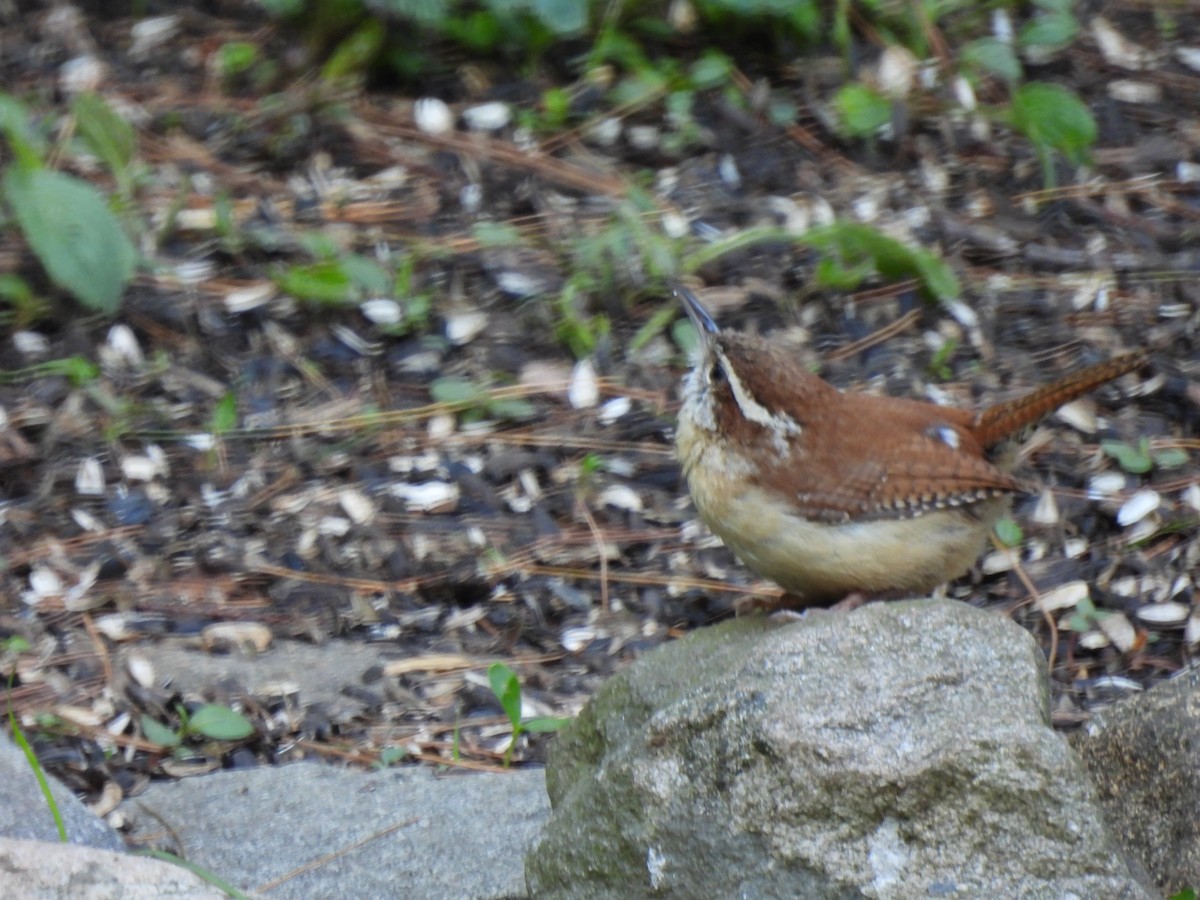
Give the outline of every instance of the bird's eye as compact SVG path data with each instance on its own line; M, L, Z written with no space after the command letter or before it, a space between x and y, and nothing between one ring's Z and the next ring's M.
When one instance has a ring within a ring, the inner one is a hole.
M713 385L718 385L726 381L726 375L724 367L719 360L713 363L709 371L709 382Z

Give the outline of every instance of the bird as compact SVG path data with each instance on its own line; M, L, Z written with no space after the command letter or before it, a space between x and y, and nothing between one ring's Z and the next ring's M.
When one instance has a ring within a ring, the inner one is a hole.
M1024 486L1011 472L1022 433L1062 405L1147 363L1146 350L1130 351L1079 370L1016 398L975 411L903 398L840 390L805 368L781 342L720 328L692 291L678 284L674 289L700 336L700 354L684 380L675 436L677 454L698 515L746 567L778 584L786 592L777 605L793 610L820 607L852 608L871 598L922 595L967 572L981 554L993 526Z

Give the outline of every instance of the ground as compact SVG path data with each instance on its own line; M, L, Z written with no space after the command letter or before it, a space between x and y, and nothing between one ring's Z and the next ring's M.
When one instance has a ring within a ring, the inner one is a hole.
M660 94L618 109L597 98L572 127L538 128L537 99L547 85L494 67L415 87L377 76L366 87L323 82L287 28L236 2L219 17L178 10L147 38L135 21L63 6L3 21L3 82L49 133L52 164L113 194L118 182L73 135L72 94L89 86L136 129L136 154L124 217L144 258L114 317L85 311L49 281L16 227L0 231L2 268L23 276L43 301L5 316L0 383L0 665L13 675L11 703L47 767L89 797L188 770L316 756L366 765L410 759L498 766L510 729L485 677L489 664L503 661L519 676L527 714L572 716L604 678L655 646L729 615L737 598L776 591L740 566L696 521L671 446L688 338L668 283L685 279L725 326L773 334L836 386L969 406L1013 396L1079 366L1137 346L1151 349L1151 366L1077 403L1034 435L1018 471L1034 488L1015 505L1015 549L991 552L949 595L1015 618L1042 640L1051 665L1056 723L1079 723L1093 707L1179 671L1189 661L1197 512L1196 421L1197 223L1200 80L1187 52L1200 38L1183 20L1170 29L1134 4L1079 11L1081 39L1028 73L1076 92L1099 125L1089 160L1044 159L997 114L1005 91L982 85L974 110L953 97L948 69L896 100L888 135L849 140L832 125L829 100L847 77L882 78L880 46L867 40L852 73L837 54L730 79L723 89L696 93L687 117L667 115ZM185 692L145 662L150 647L252 659L285 639L338 649L373 642L389 661L377 670L331 666L329 703L219 679ZM961 287L951 298L905 262L839 289L820 279L829 250L797 237L833 220L866 224L944 263ZM251 737L219 742L188 734L178 708L234 707L255 726ZM259 82L220 73L219 50L238 41L260 46L277 66ZM792 103L796 117L780 125L764 114L763 92ZM545 735L520 745L517 762L540 761Z

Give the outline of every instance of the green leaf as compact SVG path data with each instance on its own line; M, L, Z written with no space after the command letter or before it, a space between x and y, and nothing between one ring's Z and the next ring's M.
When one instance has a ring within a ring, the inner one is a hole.
M125 120L99 95L89 92L78 94L71 107L80 134L91 149L108 167L115 176L122 177L135 157L137 146L136 134L132 126Z
M960 293L959 283L952 270L941 260L926 250L910 247L869 226L856 223L839 222L832 225L811 230L800 238L799 242L819 249L831 258L816 269L822 279L840 279L839 287L852 287L874 271L889 279L915 278L929 294L940 300L957 299Z
M384 43L386 32L382 21L375 17L368 17L351 34L340 42L322 68L322 77L327 81L331 81L363 75L379 55Z
M238 421L236 393L229 391L221 398L214 409L211 422L211 431L216 435L223 435L235 429Z
M356 293L354 283L338 260L329 260L312 264L290 266L275 276L276 282L283 291L299 299L337 306L353 302Z
M690 68L690 74L691 80L696 88L702 90L721 86L729 82L733 66L732 62L728 56L716 50L708 49L703 54Z
M477 404L486 401L486 392L473 382L462 378L448 376L435 379L430 385L430 393L433 400L438 403L443 403L451 405L468 404Z
M393 284L393 278L390 272L374 260L364 256L354 254L343 257L340 261L343 270L349 278L367 294L382 295L390 294Z
M472 236L483 248L513 246L520 245L522 241L521 232L514 226L507 223L487 222L478 222L471 229Z
M249 42L233 41L222 44L218 50L216 59L217 71L223 80L230 80L246 72L254 66L260 59L260 52L257 45Z
M253 734L255 729L252 723L244 716L228 707L217 705L205 705L194 712L188 721L187 728L189 734L199 734L214 740L241 740Z
M488 670L488 679L492 690L510 721L515 726L519 726L521 719L521 692L518 680L514 672L506 665L502 663L493 663Z
M1152 452L1152 457L1155 465L1161 469L1170 469L1182 467L1187 464L1189 460L1189 456L1186 451L1176 448L1170 448Z
M408 756L408 751L405 747L399 746L389 746L383 748L380 752L378 763L381 768L389 766L402 760Z
M17 275L9 273L0 274L0 297L8 301L14 306L27 308L36 302L36 297L26 280Z
M996 522L995 527L996 536L1004 546L1010 548L1019 546L1023 539L1023 532L1019 524L1011 516L1004 516Z
M677 304L673 303L668 303L654 313L638 330L628 343L628 352L635 353L641 349L666 328L668 324L678 320L679 312Z
M688 318L678 318L671 326L671 336L677 347L690 359L697 357L701 341L699 332Z
M971 42L964 46L959 55L960 59L964 64L1013 84L1017 83L1023 75L1023 68L1018 58L1010 45L995 38L983 38Z
M178 746L181 740L180 734L167 726L160 723L146 715L141 715L141 729L144 736L148 741L164 747L171 747Z
M588 12L589 4L578 0L532 0L532 9L538 19L555 35L561 37L577 34L583 31L588 23Z
M15 666L8 679L8 694L7 715L14 740L21 749L27 764L34 774L43 797L54 819L60 842L67 843L68 837L62 814L41 764L18 721L12 703L12 691L16 671Z
M1064 48L1073 42L1079 31L1079 22L1071 13L1046 13L1034 17L1022 28L1018 37L1018 44L1024 48L1035 47L1053 50Z
M537 408L528 400L521 398L502 398L487 401L487 407L488 413L495 418L508 421L521 421L534 418L537 414Z
M840 89L834 97L834 105L845 132L852 137L870 137L891 120L892 112L892 101L870 87L860 84L849 84Z
M1075 94L1057 85L1034 82L1022 86L1013 95L1010 114L1013 127L1025 134L1033 143L1058 151L1072 163L1080 163L1086 161L1088 149L1096 142L1097 126L1089 110Z
M1070 615L1066 621L1066 626L1068 630L1079 633L1085 632L1090 630L1092 626L1092 622L1088 616L1075 612Z
M99 367L86 358L78 356L73 357L51 360L37 367L38 371L50 375L60 375L66 377L74 387L78 387L93 383L100 375Z
M135 249L101 195L87 183L61 173L42 169L25 170L11 166L4 175L2 184L5 196L27 241L53 281L68 291L88 309L110 314L117 310L125 287L133 275L136 259Z
M1148 442L1144 437L1137 448L1122 441L1107 440L1101 442L1101 448L1104 453L1116 460L1120 467L1131 474L1143 474L1150 471L1153 467L1153 460L1148 449Z
M47 151L45 137L32 127L29 109L19 101L5 93L0 93L0 128L11 148L19 168L26 170L40 168Z

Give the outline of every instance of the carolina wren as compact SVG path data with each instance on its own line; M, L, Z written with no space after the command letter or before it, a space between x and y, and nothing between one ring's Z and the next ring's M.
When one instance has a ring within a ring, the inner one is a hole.
M975 412L906 399L841 391L803 368L779 345L758 337L721 330L691 291L675 288L702 338L703 356L685 380L676 433L677 452L699 515L747 567L784 587L786 606L827 606L853 594L923 593L966 572L978 557L993 526L1021 485L1009 472L1019 433L1063 404L1144 364L1145 353L1137 350L1088 367L1016 399Z

